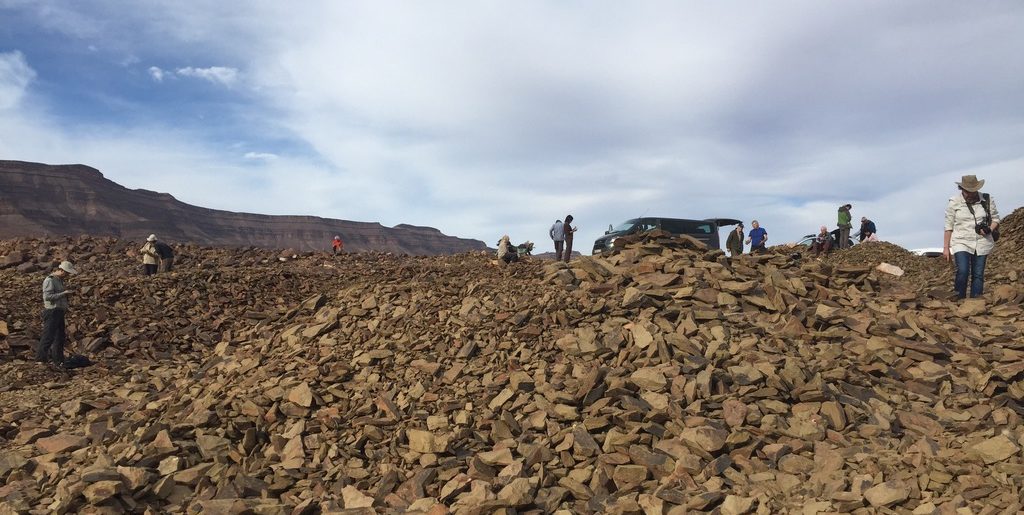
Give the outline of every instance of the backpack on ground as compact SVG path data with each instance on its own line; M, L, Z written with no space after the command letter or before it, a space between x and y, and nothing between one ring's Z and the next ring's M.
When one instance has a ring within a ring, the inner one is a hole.
M92 364L91 360L87 357L83 355L79 354L74 354L65 359L63 365L65 369L71 369L84 368L89 366Z

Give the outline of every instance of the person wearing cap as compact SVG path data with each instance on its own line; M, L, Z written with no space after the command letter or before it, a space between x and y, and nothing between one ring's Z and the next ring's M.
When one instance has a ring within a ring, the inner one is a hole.
M332 246L333 254L336 255L343 252L343 243L339 235L336 235L332 241Z
M157 273L158 264L160 257L156 246L157 238L154 234L148 235L148 237L146 242L140 250L143 262L143 271L145 276L153 275Z
M43 304L44 308L42 314L43 329L36 353L36 360L40 362L51 362L58 367L62 367L64 363L64 348L66 340L66 315L69 305L67 297L71 290L65 287L64 279L70 275L74 275L78 272L70 261L64 261L43 281L42 290Z
M740 222L734 230L730 232L726 242L726 248L730 253L730 257L735 257L743 254L743 247L744 225Z
M849 248L850 242L850 231L852 228L852 217L850 211L852 208L852 204L846 204L838 207L838 218L837 225L839 229L839 238L838 245L840 249L844 249Z
M877 241L876 233L877 231L875 223L866 217L862 217L859 235L859 242L870 241Z
M751 244L751 254L758 254L766 252L767 233L766 229L762 228L757 220L752 220L752 230L749 232L748 237L745 242Z
M974 298L983 294L984 273L987 257L994 249L1000 219L994 199L989 195L980 192L985 182L974 175L964 175L958 183L959 194L952 196L948 201L945 214L943 256L947 261L954 260L956 268L954 283L954 289L959 299L967 298L967 284L970 277L970 297Z
M562 258L564 242L565 239L563 222L560 220L556 220L549 230L549 235L553 241L555 252L555 259L558 260Z

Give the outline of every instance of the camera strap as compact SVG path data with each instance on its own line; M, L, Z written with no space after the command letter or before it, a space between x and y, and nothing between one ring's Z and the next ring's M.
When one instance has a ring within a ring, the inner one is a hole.
M985 215L984 221L987 225L991 223L991 209L990 205L991 199L990 195L987 192L982 194L983 205L986 212L986 217Z
M971 202L965 198L965 203L967 207L975 221L976 226L977 224L977 218L973 206Z

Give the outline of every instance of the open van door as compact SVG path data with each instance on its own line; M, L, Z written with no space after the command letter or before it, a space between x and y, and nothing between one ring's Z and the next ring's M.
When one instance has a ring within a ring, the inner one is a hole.
M720 227L725 226L731 226L740 224L744 223L741 220L724 218L710 218L704 220L713 222Z

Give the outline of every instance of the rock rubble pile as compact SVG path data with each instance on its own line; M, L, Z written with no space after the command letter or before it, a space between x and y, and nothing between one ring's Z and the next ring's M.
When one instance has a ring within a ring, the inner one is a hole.
M218 309L214 298L236 299L214 316L199 316L184 302L136 327L167 326L184 330L146 333L151 347L167 349L186 340L203 342L186 354L139 353L85 386L74 376L62 394L3 410L0 423L0 498L12 512L365 513L713 513L842 512L886 509L907 513L1014 513L1021 510L1024 484L1024 334L1024 289L1018 284L996 284L985 298L958 303L891 286L871 265L796 259L782 252L731 260L695 240L656 233L624 242L611 256L562 263L531 260L500 268L485 253L436 258L356 255L337 265L319 255L277 264L186 269L156 280L186 293L205 277L208 287L190 298L203 309ZM111 290L158 288L156 281L108 278ZM15 306L0 315L15 327L31 309ZM109 340L111 352L149 347L135 340ZM0 404L33 389L29 386L0 393ZM3 374L34 365L16 361L0 368ZM197 251L197 263L222 251ZM89 311L82 326L99 330ZM8 269L0 279L19 277Z

